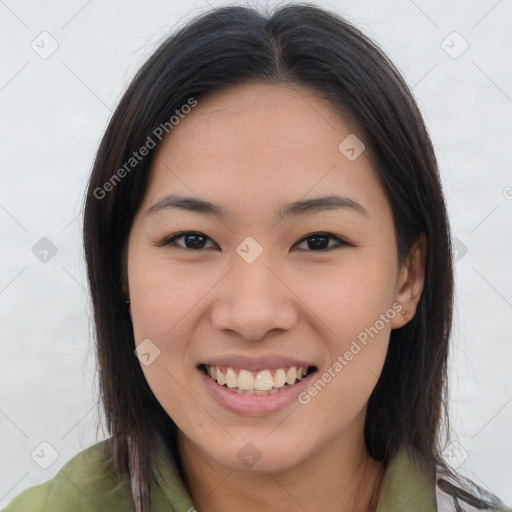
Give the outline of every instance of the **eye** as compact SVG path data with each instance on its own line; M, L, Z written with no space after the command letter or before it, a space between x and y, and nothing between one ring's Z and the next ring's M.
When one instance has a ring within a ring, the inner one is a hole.
M331 233L322 232L318 232L307 236L300 241L297 246L301 244L306 243L308 248L315 252L322 252L341 247L339 246L350 245L340 237ZM338 244L333 246L328 246L330 240L334 240Z
M157 245L161 247L164 246L176 245L181 248L187 250L192 250L196 251L200 250L204 248L206 240L212 240L207 236L201 232L191 231L177 233L166 238L161 242ZM184 246L175 242L180 239L183 239Z
M173 245L186 250L199 251L205 247L208 240L214 243L208 236L203 233L195 231L185 231L169 236L156 245L160 247ZM303 238L296 246L297 247L301 244L307 243L307 249L302 248L298 250L309 250L315 252L322 252L336 248L341 246L350 245L340 237L331 233L323 232L317 232ZM335 246L329 246L330 241L336 242ZM184 245L177 243L181 238Z

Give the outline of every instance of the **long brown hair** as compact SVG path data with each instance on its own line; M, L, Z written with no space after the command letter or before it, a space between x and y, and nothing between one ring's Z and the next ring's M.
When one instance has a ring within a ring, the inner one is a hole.
M124 253L132 222L144 194L154 149L131 168L125 165L150 137L157 142L154 129L168 122L173 113L193 97L200 103L203 94L244 82L285 83L314 89L358 125L393 210L399 261L403 261L418 235L424 232L428 244L424 288L415 316L403 327L392 331L383 371L369 400L365 426L365 441L369 455L386 463L402 445L412 446L425 466L443 465L441 432L449 432L446 409L448 344L452 322L453 276L449 226L433 147L417 106L402 76L380 49L356 28L337 15L310 4L288 4L266 14L247 7L221 7L199 16L164 41L138 72L117 106L99 147L87 188L83 230L86 261L95 322L101 399L110 436L108 445L117 475L127 476L130 457L134 458L143 509L147 511L155 435L162 433L168 439L175 439L176 426L152 394L134 352L134 337L123 289Z

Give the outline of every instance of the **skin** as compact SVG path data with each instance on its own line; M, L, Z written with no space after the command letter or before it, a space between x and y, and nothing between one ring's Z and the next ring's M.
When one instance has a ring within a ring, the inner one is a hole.
M306 89L286 86L244 84L205 96L160 145L154 158L145 196L135 218L128 241L128 287L136 345L148 338L160 349L160 355L148 366L140 364L153 393L179 428L178 441L187 486L198 512L242 509L246 511L276 510L375 511L385 467L366 452L363 431L367 402L382 370L391 330L402 326L413 318L423 287L426 242L421 235L403 266L398 265L392 210L366 152L351 162L337 149L341 141L358 130L343 120L326 100ZM306 405L296 402L273 414L241 415L226 410L214 400L202 382L196 366L208 357L229 353L293 355L314 363L322 375L347 351L360 332L373 324L398 301L407 313L395 315L342 370ZM367 216L349 209L330 210L276 221L274 212L281 204L335 193L349 197L365 208ZM224 220L188 211L166 210L146 216L147 209L172 192L220 203L232 213ZM183 237L170 246L157 245L168 236L183 230L201 231L206 237L202 250L187 249ZM236 247L249 235L264 249L261 255L250 265L237 254ZM350 245L340 245L331 238L324 243L333 249L318 251L305 237L321 230L342 237ZM236 453L250 441L262 456L254 466L245 468Z

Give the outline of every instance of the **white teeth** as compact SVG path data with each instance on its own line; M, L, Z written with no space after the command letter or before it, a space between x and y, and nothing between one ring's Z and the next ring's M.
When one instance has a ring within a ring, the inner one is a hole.
M273 379L274 383L274 387L279 388L283 387L285 385L286 381L286 373L284 369L281 368L277 370L276 371Z
M220 369L218 365L216 368L217 380L218 384L222 385L226 384L225 376L224 375Z
M226 372L225 381L226 379L226 385L231 388L233 388L237 387L238 383L238 378L233 368L228 368Z
M254 377L252 373L246 370L240 370L240 372L238 378L238 388L242 390L254 390Z
M307 367L291 367L287 369L281 368L276 369L273 377L271 370L262 370L256 373L244 369L240 370L238 374L232 367L227 367L223 373L219 366L209 366L207 372L211 378L216 381L221 386L225 385L231 390L242 394L253 395L263 395L272 394L281 390L287 385L290 386L301 380L307 374Z
M235 389L231 389L231 391L233 391L239 394L249 395L253 395L257 393L256 391L252 390L243 390L236 388Z
M254 383L254 389L260 391L267 391L271 390L274 386L274 382L271 374L269 370L264 370L259 372L256 376Z
M286 380L287 384L291 385L294 384L297 378L297 371L295 367L290 367L286 374Z

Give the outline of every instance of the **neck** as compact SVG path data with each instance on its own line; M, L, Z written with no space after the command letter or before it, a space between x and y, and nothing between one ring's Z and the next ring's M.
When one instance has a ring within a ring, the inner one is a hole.
M379 492L385 469L384 464L370 457L366 450L362 433L357 440L352 436L344 434L296 466L277 473L232 470L221 465L207 455L178 430L178 445L183 466L186 486L198 512L216 512L241 509L250 512L265 510L269 512L287 511L296 512L307 510L321 510L325 512L375 512L377 505Z

